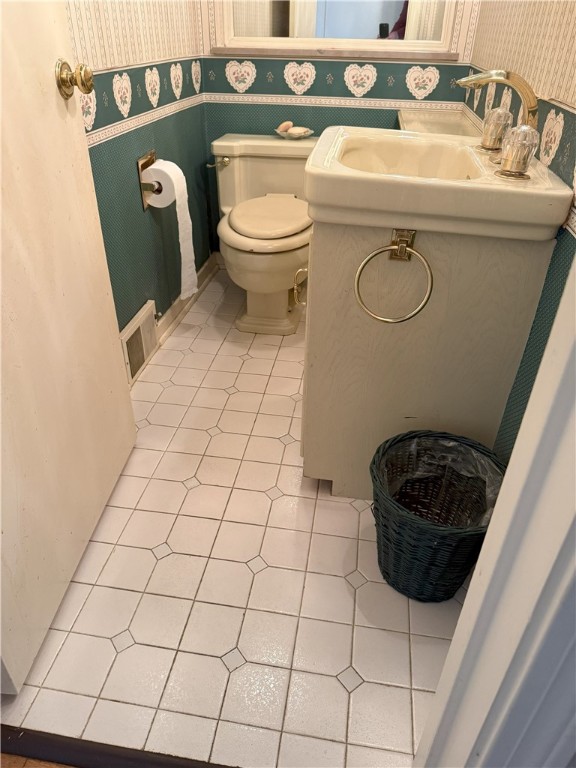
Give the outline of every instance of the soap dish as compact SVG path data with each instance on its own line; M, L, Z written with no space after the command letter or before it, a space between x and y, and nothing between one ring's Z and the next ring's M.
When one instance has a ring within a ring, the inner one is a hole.
M309 128L307 132L297 136L289 135L287 131L280 131L275 128L275 133L285 139L293 140L297 140L306 138L312 135L315 132Z

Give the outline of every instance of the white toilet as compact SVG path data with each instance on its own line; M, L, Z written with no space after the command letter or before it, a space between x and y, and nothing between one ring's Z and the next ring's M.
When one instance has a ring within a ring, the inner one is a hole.
M294 333L298 325L299 315L292 298L295 273L307 265L312 222L307 213L307 204L304 199L304 170L307 158L317 139L286 140L279 137L238 134L227 134L212 142L212 151L216 159L219 205L222 217L217 229L220 240L220 250L231 279L247 292L246 313L235 323L240 331L285 335Z

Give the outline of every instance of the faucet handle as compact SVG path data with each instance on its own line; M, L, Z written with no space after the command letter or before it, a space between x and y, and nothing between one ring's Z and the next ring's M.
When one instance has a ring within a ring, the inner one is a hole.
M534 155L539 142L539 132L527 125L522 125L515 128L508 130L504 138L502 146L502 152L501 169L497 174L511 178L529 178L526 172Z
M493 152L500 150L504 136L507 130L511 127L513 120L512 114L504 108L500 107L490 110L484 120L481 144L482 149Z

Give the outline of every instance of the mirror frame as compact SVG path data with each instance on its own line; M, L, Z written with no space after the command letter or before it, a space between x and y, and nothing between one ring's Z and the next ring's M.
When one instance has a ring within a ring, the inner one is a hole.
M447 0L441 41L398 41L331 39L255 37L234 37L232 0L206 0L208 7L210 50L212 56L241 56L354 59L423 61L470 61L474 36L481 0Z

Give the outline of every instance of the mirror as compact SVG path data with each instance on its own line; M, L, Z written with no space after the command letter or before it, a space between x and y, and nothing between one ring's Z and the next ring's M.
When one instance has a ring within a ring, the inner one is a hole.
M446 0L233 0L233 37L238 38L286 38L323 39L355 41L380 40L389 43L393 41L442 41L446 9Z

